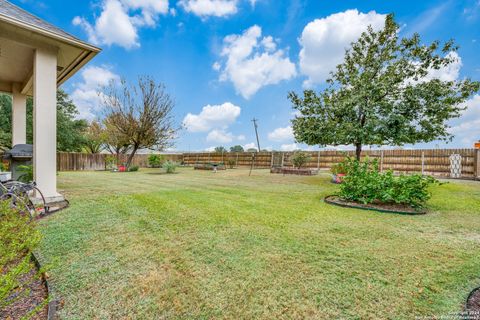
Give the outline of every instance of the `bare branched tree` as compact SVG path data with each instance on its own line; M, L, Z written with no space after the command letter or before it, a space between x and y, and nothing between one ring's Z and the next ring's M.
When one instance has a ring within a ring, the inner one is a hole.
M100 97L102 97L106 111L105 124L119 135L119 142L123 139L128 140L130 154L127 161L126 166L129 167L136 152L140 149L149 149L161 151L168 147L173 145L173 141L179 128L176 126L173 115L174 101L167 92L163 84L158 84L150 77L139 77L137 84L131 86L123 79L119 85L113 82L100 93Z

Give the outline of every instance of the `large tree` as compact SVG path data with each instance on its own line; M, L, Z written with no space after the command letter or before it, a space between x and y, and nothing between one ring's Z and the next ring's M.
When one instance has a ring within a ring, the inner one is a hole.
M106 108L106 116L105 120L106 126L113 128L118 134L128 139L130 154L127 160L126 166L129 167L136 152L142 148L160 151L171 145L178 129L175 124L173 114L173 109L175 104L171 96L167 93L163 84L157 84L151 77L140 77L135 85L129 85L126 81L122 81L118 86L115 82L111 82L109 86L103 89L100 96L104 98L104 104Z
M86 120L76 119L78 112L76 107L67 94L60 88L57 92L57 150L66 152L81 151L84 141L83 132L87 126ZM0 94L0 146L7 148L11 148L11 137L12 125L11 121L12 113L12 100L10 95ZM31 97L27 97L27 143L31 144L33 141L33 101Z
M299 113L292 122L296 141L312 145L355 145L357 159L360 159L363 145L399 145L437 140L452 140L447 120L460 116L463 109L462 104L474 93L479 90L479 83L467 79L459 80L443 79L433 76L435 71L447 68L456 62L458 49L451 40L443 45L436 41L428 45L422 44L419 34L404 38L399 38L399 26L395 23L393 15L387 15L384 29L376 32L371 27L346 51L344 62L337 66L336 70L327 81L327 88L318 94L311 90L305 90L302 98L292 91L289 96L293 106Z
M106 133L104 128L101 122L94 120L88 126L85 131L84 138L84 146L86 151L93 154L100 153L104 149L106 141Z

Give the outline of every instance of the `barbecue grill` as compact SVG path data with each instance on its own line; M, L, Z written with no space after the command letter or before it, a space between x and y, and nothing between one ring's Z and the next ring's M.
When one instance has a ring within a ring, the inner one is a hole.
M4 159L8 160L10 163L10 170L12 173L12 179L17 180L24 173L20 171L19 172L18 167L24 165L31 165L33 156L33 146L30 144L18 144L11 149L6 151L4 155Z

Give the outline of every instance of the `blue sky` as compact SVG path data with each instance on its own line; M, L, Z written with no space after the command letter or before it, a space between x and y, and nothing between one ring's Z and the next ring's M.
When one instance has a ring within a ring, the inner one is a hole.
M14 0L16 4L80 38L94 43L103 49L102 53L77 75L64 85L64 89L71 94L84 117L92 118L101 113L96 92L97 86L121 77L133 82L139 75L150 75L165 84L168 91L176 100L176 120L186 125L176 142L176 150L202 150L221 145L228 147L237 144L252 146L255 141L251 118L258 118L261 147L287 150L307 147L294 142L290 126L292 110L286 94L290 91L300 91L307 87L322 90L327 73L341 60L345 47L369 25L381 29L385 13L394 13L404 36L418 31L425 42L454 39L460 46L457 63L448 70L442 70L435 75L443 79L480 78L480 0L420 1L390 0L339 1L311 0L104 0L78 1L52 0L48 1ZM469 108L460 119L451 122L452 130L456 137L449 147L471 147L474 141L480 139L480 95L467 102ZM433 142L419 147L445 146L443 142Z

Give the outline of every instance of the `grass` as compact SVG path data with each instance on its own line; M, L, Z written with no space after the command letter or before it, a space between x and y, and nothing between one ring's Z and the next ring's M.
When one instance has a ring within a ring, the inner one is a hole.
M158 169L125 174L101 172L59 174L60 189L64 190L71 202L71 208L40 222L44 238L40 252L42 263L47 263L54 296L65 301L60 315L65 319L304 319L411 319L417 316L440 316L460 311L467 295L480 281L480 182L454 182L433 188L434 196L429 204L430 214L422 216L405 216L333 207L322 202L323 197L335 191L327 175L304 177L273 175L264 170L254 171L250 178L247 170L229 170L217 173L184 169L173 175L157 174Z

